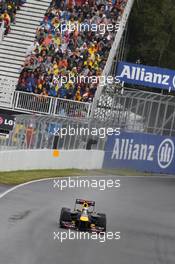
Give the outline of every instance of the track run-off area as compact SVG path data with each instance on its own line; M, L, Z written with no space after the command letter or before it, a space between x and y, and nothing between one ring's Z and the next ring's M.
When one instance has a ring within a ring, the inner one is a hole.
M99 264L103 263L136 264L175 264L175 177L164 176L130 177L108 176L84 177L81 179L97 180L120 180L120 187L106 188L103 191L98 188L85 188L81 187L60 189L54 183L54 179L47 179L18 186L7 191L3 185L0 190L0 263L5 264L87 264L91 263ZM73 209L76 197L96 201L96 212L106 213L107 217L107 232L113 233L120 232L120 239L102 239L78 239L78 231L73 231L76 239L66 239L62 242L54 235L63 232L68 235L68 230L60 229L58 224L60 211L62 207L68 207Z

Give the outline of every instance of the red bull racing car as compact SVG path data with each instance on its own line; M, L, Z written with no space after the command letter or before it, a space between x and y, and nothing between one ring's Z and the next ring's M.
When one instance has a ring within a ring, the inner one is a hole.
M74 210L72 210L68 208L62 208L61 210L60 219L59 223L61 228L73 229L81 231L96 232L105 232L106 230L106 215L101 213L96 213L95 210L95 201L89 201L81 199L76 199Z

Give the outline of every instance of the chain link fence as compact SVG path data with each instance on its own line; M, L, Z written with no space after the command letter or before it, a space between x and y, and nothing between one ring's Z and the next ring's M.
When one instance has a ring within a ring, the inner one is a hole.
M106 88L97 103L97 106L93 114L93 118L113 127L117 125L122 129L126 131L139 132L170 136L175 136L175 96L162 95L157 93L147 92L142 91L138 90L125 89L124 92L116 87L111 86Z
M100 135L97 130L100 129L102 124L95 122L94 129L90 126L90 122L83 119L70 119L58 117L54 117L23 115L17 115L14 128L6 139L0 140L1 149L47 149L62 149L66 150L75 149L104 149L105 137L106 139L105 131L100 131Z

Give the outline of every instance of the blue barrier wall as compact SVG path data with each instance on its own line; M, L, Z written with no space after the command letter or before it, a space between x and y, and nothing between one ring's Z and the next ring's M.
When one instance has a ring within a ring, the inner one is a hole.
M103 164L103 168L129 168L140 171L144 172L167 173L171 174L175 174L175 138L169 137L152 135L148 134L141 133L137 133L121 132L120 136L113 135L109 136L105 147L105 155Z

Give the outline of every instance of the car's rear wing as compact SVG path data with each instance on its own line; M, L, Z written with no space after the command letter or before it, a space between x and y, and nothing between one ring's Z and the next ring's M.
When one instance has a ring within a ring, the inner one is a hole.
M95 206L95 201L90 201L82 199L76 199L76 204L84 205L82 204L87 203L89 207L90 206Z

